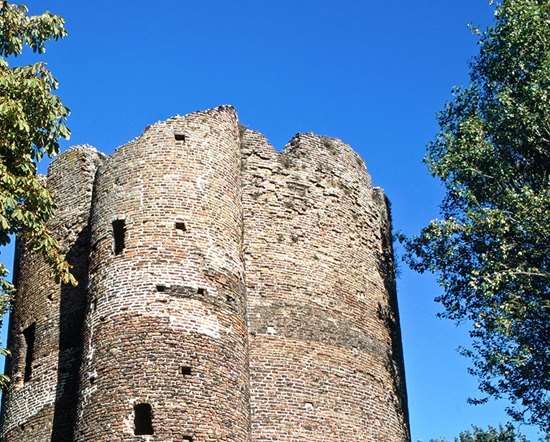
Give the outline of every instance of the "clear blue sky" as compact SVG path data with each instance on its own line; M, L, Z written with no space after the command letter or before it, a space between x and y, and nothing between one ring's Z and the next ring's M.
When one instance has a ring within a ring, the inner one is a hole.
M107 153L139 134L147 124L172 116L223 104L235 104L243 123L262 132L279 148L297 132L312 131L341 138L361 153L376 184L384 188L392 202L395 229L410 235L436 215L442 189L428 174L421 162L426 146L437 130L435 114L450 97L451 86L466 82L469 60L477 51L476 41L467 28L468 22L484 26L492 21L492 11L485 0L404 0L358 1L354 0L200 1L163 0L153 1L49 1L27 1L33 14L47 9L65 17L70 35L66 40L50 44L44 58L61 83L60 94L72 111L69 123L73 133L71 144L88 143ZM439 308L432 300L439 293L432 276L413 274L401 263L398 287L412 434L414 441L440 436L451 438L472 424L484 426L507 421L504 402L475 407L466 404L467 397L475 393L476 382L465 372L469 362L456 353L457 347L468 343L466 330L434 317ZM11 250L4 250L0 258L11 264ZM532 441L536 439L534 428L522 427ZM24 63L37 58L24 56Z

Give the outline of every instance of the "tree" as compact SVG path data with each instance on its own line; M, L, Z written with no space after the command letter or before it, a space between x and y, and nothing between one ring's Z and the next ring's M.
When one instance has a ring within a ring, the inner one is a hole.
M56 40L65 36L64 19L47 12L38 16L29 16L26 7L0 0L0 247L7 245L13 235L20 236L33 251L40 254L51 265L52 275L62 283L76 283L70 272L70 267L61 253L58 244L46 227L46 223L55 208L51 196L45 187L44 181L37 173L38 162L45 156L53 156L59 152L59 137L68 138L70 133L64 123L69 111L54 93L59 85L43 62L25 66L10 67L7 57L20 55L27 45L35 53L45 53L45 42L51 39ZM7 279L7 268L0 262L0 321L9 305L13 288ZM5 383L6 379L1 377L0 384Z
M462 431L458 437L453 439L456 442L528 442L525 436L516 431L511 424L507 424L504 426L500 426L497 428L490 426L485 430L476 426L472 426L472 430ZM446 442L445 439L431 439L430 442Z
M510 423L505 426L500 426L497 428L490 426L485 430L475 426L473 426L471 431L467 431L461 432L458 438L455 438L455 442L528 442L525 436L516 431Z
M429 271L436 274L443 293L435 299L443 305L442 317L469 324L472 347L461 351L473 361L469 372L478 377L482 397L469 400L476 405L492 398L506 397L512 402L507 412L516 420L538 425L545 431L550 431L550 106L550 2L546 0L503 0L496 3L495 24L479 35L480 52L471 65L469 86L454 89L453 98L438 115L440 132L428 146L425 161L432 175L442 180L446 194L440 208L441 219L434 220L414 238L401 238L405 246L405 259L414 270L421 272Z

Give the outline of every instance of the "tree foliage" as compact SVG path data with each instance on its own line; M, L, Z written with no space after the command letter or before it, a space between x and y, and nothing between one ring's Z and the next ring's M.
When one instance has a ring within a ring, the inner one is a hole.
M458 437L454 438L454 442L528 442L525 436L515 430L511 423L497 428L489 426L486 430L476 426L472 426L472 430L462 431ZM431 439L430 442L446 442L446 439Z
M8 64L8 58L20 55L26 46L36 53L45 53L45 43L50 39L56 40L66 35L63 18L47 13L29 17L27 7L0 1L0 247L5 246L13 235L21 237L34 252L41 254L51 266L52 276L64 283L75 283L68 264L60 252L58 244L45 225L54 210L53 199L45 187L45 182L37 173L38 162L45 156L52 156L58 153L60 136L68 139L70 132L64 123L69 111L54 93L59 85L44 63L12 67ZM8 305L13 288L6 278L8 273L6 267L0 263L0 313L4 312Z
M470 430L461 432L458 438L455 438L455 442L528 442L525 436L516 431L512 425L508 424L505 426L500 426L497 428L489 426L486 430L473 425L471 432Z
M480 52L471 65L471 80L468 86L455 89L451 100L439 115L440 131L433 142L429 144L425 161L431 173L444 183L446 193L440 208L441 219L434 220L414 238L403 239L406 249L405 259L412 268L420 272L428 271L436 273L444 293L435 299L445 307L441 316L471 325L472 347L462 351L473 360L470 372L477 376L483 397L469 401L482 404L490 397L507 397L511 402L508 412L516 420L539 425L544 431L550 431L550 100L550 2L546 0L503 0L496 3L494 25L479 35Z

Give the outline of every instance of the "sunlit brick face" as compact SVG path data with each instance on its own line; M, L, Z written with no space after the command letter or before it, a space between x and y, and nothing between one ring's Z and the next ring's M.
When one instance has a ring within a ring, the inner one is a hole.
M107 157L86 146L67 151L52 163L47 180L58 208L48 227L59 241L80 284L75 287L58 284L50 278L48 265L19 243L16 264L17 294L9 333L13 364L7 371L14 379L3 397L5 414L0 436L4 442L162 440L193 442L318 442L334 440L404 442L410 440L394 278L390 213L382 190L373 187L361 157L340 140L309 134L295 135L282 152L273 148L260 133L240 127L234 108L223 106L152 124L145 132Z

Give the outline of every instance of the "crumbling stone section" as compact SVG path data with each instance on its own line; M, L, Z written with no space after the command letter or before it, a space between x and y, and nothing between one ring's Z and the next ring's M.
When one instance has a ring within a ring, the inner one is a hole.
M90 229L88 224L96 169L104 157L93 148L88 146L77 146L60 155L50 166L47 177L47 187L52 192L57 208L49 226L73 267L73 272L80 284L76 287L60 285L51 278L50 269L44 261L18 242L17 249L15 281L17 288L14 310L11 317L9 332L9 345L13 354L8 361L7 373L11 378L11 382L3 398L3 415L2 440L6 442L70 441L72 437L79 386L79 367L82 350L82 323L86 305ZM24 333L34 327L34 347L30 353Z
M339 140L310 134L297 134L280 154L259 134L245 129L242 133L243 165L243 191L245 254L249 321L252 441L326 441L330 440L401 441L408 439L405 391L402 381L401 350L396 340L395 305L391 243L387 239L390 227L384 212L385 201L371 185L370 178L360 157Z
M154 124L102 162L96 152L88 180L75 190L65 186L53 227L79 254L78 276L81 283L74 293L71 315L55 318L54 312L41 321L44 288L51 284L45 266L22 247L16 259L18 295L11 326L10 345L14 350L11 372L15 380L6 397L2 433L7 441L193 441L197 442L350 441L409 441L406 395L397 309L389 211L383 192L373 186L361 158L340 140L309 134L299 134L279 153L259 133L240 127L233 107L223 106ZM24 360L36 320L35 361L30 382L17 384L26 374ZM54 162L49 177L67 174L67 183L75 179L61 157ZM64 364L44 361L55 351L54 340L70 356ZM68 221L64 211L74 214L77 206L83 212L79 222ZM68 343L63 340L64 330L79 330ZM72 200L85 193L87 205L80 206ZM66 377L57 375L57 366L66 366ZM51 377L39 383L41 369Z

